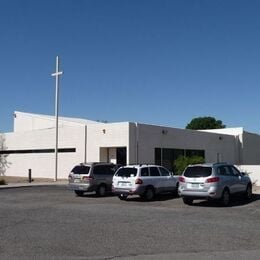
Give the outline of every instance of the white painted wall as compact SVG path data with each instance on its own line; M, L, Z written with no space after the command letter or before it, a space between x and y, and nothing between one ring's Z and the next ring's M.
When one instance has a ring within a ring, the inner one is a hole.
M243 147L242 160L242 164L255 164L260 165L260 135L244 132L243 137Z
M27 113L16 111L15 110L14 117L14 132L20 132L36 130L54 128L56 125L56 120L55 116L51 116L34 114ZM70 126L72 127L77 126L81 126L91 124L97 124L104 125L104 123L76 118L59 117L59 127L63 127Z
M155 163L154 153L156 148L187 149L194 149L205 150L205 158L207 162L216 162L218 155L224 161L240 165L243 158L243 164L258 164L259 159L260 136L244 132L242 128L226 129L222 129L211 131L197 131L180 129L158 126L125 122L121 123L96 123L92 121L87 126L81 123L80 119L71 119L71 121L60 121L59 128L59 148L76 148L76 153L59 153L59 157L58 178L67 178L68 173L74 165L85 161L89 162L110 160L116 162L116 147L127 147L127 163ZM53 117L46 117L18 112L15 120L15 132L5 134L7 150L36 149L45 149L54 148L55 144L55 130ZM28 169L32 169L32 173L33 177L39 177L54 178L54 163L55 157L54 153L48 154L36 153L38 154L13 154L9 155L8 160L12 163L8 169L5 175L14 176L28 176ZM238 144L243 141L243 147Z
M7 157L7 161L11 163L5 174L8 176L28 176L28 169L32 169L32 177L37 177L54 178L55 154L53 153L38 153L36 154L11 154ZM76 153L59 153L58 158L58 179L67 178L69 172L74 165L84 161L84 150L85 152L84 143L84 127L65 127L59 129L59 148L76 148ZM40 130L24 132L10 133L5 134L6 140L6 145L8 150L42 149L54 149L55 145L55 129L48 129L44 130Z
M251 179L253 184L257 186L260 186L260 165L237 165L237 166L240 170L240 171L248 173Z
M92 162L96 161L100 161L104 159L99 156L105 157L104 153L106 153L104 149L101 153L99 148L108 148L125 147L128 149L129 129L129 123L127 122L125 123L112 123L101 125L97 124L89 125L87 127L87 161Z
M139 163L154 163L154 148L164 148L187 149L194 149L205 150L205 158L207 162L216 162L218 153L222 155L222 160L232 163L236 163L236 141L234 137L230 135L226 135L213 133L209 133L197 131L180 129L148 125L142 124L138 124L138 130L136 130L135 125L132 123L130 136L132 145L136 142L136 135L138 140L139 146L138 151ZM133 161L136 154L136 152L132 150L131 155L133 157L129 160ZM163 129L165 134L162 133Z

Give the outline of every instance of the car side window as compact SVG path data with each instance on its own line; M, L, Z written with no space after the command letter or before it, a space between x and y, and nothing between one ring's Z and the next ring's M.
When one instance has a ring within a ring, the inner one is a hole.
M160 173L157 167L150 167L150 176L160 176Z
M159 169L161 173L162 176L170 176L170 172L166 169L162 167L159 167Z
M218 169L218 174L225 176L230 176L234 175L229 166L220 166Z
M241 174L240 173L235 167L231 166L230 165L231 174L235 176L240 176Z
M116 167L113 165L109 165L105 168L107 168L106 173L108 175L114 175L116 170Z
M112 165L96 165L95 167L94 165L93 174L96 175L114 175L115 171L114 170L114 166Z
M218 169L218 174L226 176L230 176L231 174L229 167L225 166L220 166Z
M217 171L219 175L226 175L226 171L224 167L223 166L219 166L221 167L218 167Z
M106 171L105 167L101 165L97 165L95 166L94 166L93 170L93 174L96 175L104 175Z
M144 177L146 176L150 176L149 175L148 167L143 167L145 168L141 168L141 176L145 176Z

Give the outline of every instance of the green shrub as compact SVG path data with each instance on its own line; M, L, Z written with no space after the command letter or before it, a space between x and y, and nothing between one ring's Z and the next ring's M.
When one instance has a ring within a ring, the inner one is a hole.
M188 157L182 156L180 156L175 160L174 165L174 173L178 175L181 175L184 170L188 165L195 164L204 163L205 161L203 157L199 156L192 156Z

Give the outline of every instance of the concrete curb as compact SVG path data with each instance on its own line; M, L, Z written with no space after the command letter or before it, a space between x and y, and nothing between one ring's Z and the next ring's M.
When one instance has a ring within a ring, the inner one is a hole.
M33 187L50 186L64 186L68 185L68 182L64 181L59 182L59 181L55 182L48 182L26 183L11 183L4 185L0 185L0 189L5 189L18 188L29 187Z

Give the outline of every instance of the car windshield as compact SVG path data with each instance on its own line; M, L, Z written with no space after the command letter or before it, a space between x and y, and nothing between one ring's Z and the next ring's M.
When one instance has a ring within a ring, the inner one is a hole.
M210 167L197 166L193 166L191 167L187 167L184 173L184 176L187 177L206 177L210 176L212 172L212 168Z
M75 174L86 174L86 176L89 172L90 168L90 166L87 166L81 165L79 166L75 166L72 170L71 172Z
M125 168L121 168L117 171L116 176L123 177L129 177L134 176L132 177L136 176L137 172L137 169L132 167L127 168L123 167Z

